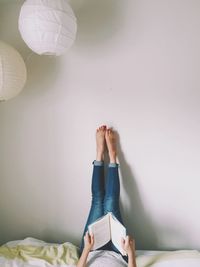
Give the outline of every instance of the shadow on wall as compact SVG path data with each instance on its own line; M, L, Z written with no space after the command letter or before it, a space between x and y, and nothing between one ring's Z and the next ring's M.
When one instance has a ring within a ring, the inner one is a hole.
M136 183L135 182L134 176L131 170L131 168L126 161L125 157L121 148L120 144L119 135L118 138L119 142L118 149L118 155L120 164L120 168L122 176L122 184L126 193L128 197L129 203L129 207L126 209L122 207L122 213L124 220L124 222L128 230L129 234L133 236L136 242L136 249L154 250L158 248L156 232L150 218L149 218L147 214L140 198Z
M100 44L104 41L110 40L112 36L119 32L123 24L123 10L126 5L123 0L74 0L70 2L70 3L76 15L78 24L78 28L76 44L77 46L92 45L96 45Z
M199 247L194 247L192 238L191 237L188 233L188 232L181 228L179 224L174 224L172 228L171 226L167 225L167 219L165 225L157 225L157 232L159 232L159 241L157 245L160 250L179 250L198 249L199 251Z

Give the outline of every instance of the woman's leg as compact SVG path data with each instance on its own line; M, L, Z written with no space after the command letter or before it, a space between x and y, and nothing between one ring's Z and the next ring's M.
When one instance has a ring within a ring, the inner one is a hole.
M86 232L88 229L88 225L92 223L104 215L104 213L103 204L105 191L104 190L104 170L103 161L104 157L105 141L105 134L106 128L107 127L103 126L98 129L96 133L97 153L96 159L93 163L93 168L92 183L91 187L92 195L92 201L90 210L89 214L84 230L81 245L81 252L84 246L84 236Z
M119 204L120 190L120 185L118 169L118 164L114 163L112 164L110 163L108 167L107 175L106 180L104 203L104 214L107 214L108 212L112 212L115 217L123 224L122 218L121 216Z
M122 218L121 216L119 204L120 190L120 185L118 169L118 165L116 159L117 155L116 144L116 138L115 133L111 130L107 130L105 136L109 154L110 162L107 173L105 190L104 205L104 214L106 214L111 211L113 215L123 224ZM113 244L112 242L109 242L103 249L111 250L120 253L117 249ZM127 260L126 258L123 259Z
M105 136L110 160L110 164L109 164L107 173L106 182L106 186L104 202L104 214L109 213L107 212L112 212L115 217L122 223L122 219L120 211L119 203L120 191L120 185L118 169L118 165L116 160L117 156L116 141L116 137L114 132L110 129L108 129Z

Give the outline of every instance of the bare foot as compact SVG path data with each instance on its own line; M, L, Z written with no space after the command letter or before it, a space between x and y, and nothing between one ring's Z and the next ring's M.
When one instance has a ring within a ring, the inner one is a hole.
M105 137L108 150L110 161L110 163L116 163L117 152L116 143L116 136L115 132L111 129L110 128L106 130L106 132Z
M96 132L96 139L97 153L96 160L99 161L103 161L104 159L105 143L105 139L106 127L104 124L103 126L99 127Z

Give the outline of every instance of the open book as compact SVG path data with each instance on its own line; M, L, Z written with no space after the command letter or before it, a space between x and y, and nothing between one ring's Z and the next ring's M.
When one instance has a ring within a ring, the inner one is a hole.
M107 214L88 226L89 234L93 233L94 235L94 241L93 250L95 250L101 247L107 243L111 240L112 242L122 255L126 255L121 245L122 239L126 237L126 229L118 220L112 213Z

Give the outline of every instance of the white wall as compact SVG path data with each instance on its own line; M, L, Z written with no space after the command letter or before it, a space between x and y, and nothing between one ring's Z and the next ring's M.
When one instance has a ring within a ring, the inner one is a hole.
M134 235L138 248L162 249L187 248L200 248L199 234L200 216L199 204L200 200L200 104L200 2L196 0L170 0L166 1L154 0L73 0L72 4L78 19L78 35L75 46L65 55L59 58L41 57L31 53L21 39L17 29L17 19L22 1L12 1L0 4L0 38L16 47L21 53L26 61L28 72L28 82L23 92L17 98L0 104L0 233L0 242L31 236L49 241L72 241L78 245L90 205L90 182L92 170L91 163L95 156L95 143L94 134L95 128L103 123L113 126L119 133L120 138L119 157L121 165L121 192L122 212L129 231Z

